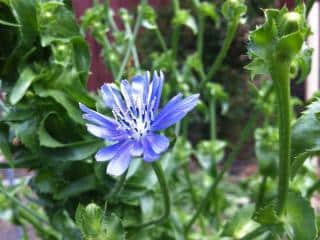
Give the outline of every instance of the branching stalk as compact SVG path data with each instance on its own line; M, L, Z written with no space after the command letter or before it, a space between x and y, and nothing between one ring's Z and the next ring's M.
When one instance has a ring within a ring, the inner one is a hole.
M157 219L144 223L136 225L127 226L126 228L128 229L132 229L139 228L139 229L149 227L153 225L161 224L163 222L170 216L170 211L171 207L170 202L170 196L166 178L160 163L156 161L152 163L152 167L158 179L158 180L161 190L163 196L164 210L163 215Z

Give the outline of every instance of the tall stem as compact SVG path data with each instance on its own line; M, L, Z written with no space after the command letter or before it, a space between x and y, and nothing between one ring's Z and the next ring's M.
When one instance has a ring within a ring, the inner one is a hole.
M267 176L265 175L264 175L259 187L259 191L257 196L256 205L255 209L258 210L260 207L263 201L265 193L267 180Z
M289 188L290 170L291 144L290 108L290 76L289 78L290 70L290 62L283 60L273 60L271 66L270 73L276 88L277 97L278 101L278 110L279 132L279 170L278 193L278 202L277 209L279 216L283 213L285 209L288 193Z
M180 26L175 26L173 30L172 39L172 55L173 59L176 59L177 55L178 45L180 34ZM176 13L178 12L180 7L179 0L173 0L173 6L174 14L178 14Z
M204 87L205 83L209 81L210 81L217 71L221 66L224 59L227 53L234 38L238 25L239 21L232 21L228 23L228 24L226 36L224 40L223 45L217 56L215 60L211 66L207 75L206 79L203 81L202 82L200 87Z
M121 64L119 72L117 75L116 80L116 82L119 82L122 76L127 64L129 60L130 54L131 53L135 43L136 38L138 34L138 31L141 25L142 21L142 11L139 11L137 18L136 23L134 27L133 34L129 40L127 49L126 50L125 56ZM141 4L145 4L146 2L146 0L141 0Z
M217 136L216 129L216 105L215 96L212 96L210 99L209 107L210 115L210 133L211 141L213 141L213 143L216 139L216 134Z
M128 171L127 171L121 175L120 178L117 182L115 186L112 190L107 197L108 200L113 198L114 197L119 194L122 189L124 185L125 181Z
M152 167L158 179L158 180L161 190L163 196L164 210L163 215L157 219L144 223L137 225L128 226L125 228L143 228L162 223L164 221L169 217L170 213L171 206L170 205L170 198L169 191L165 175L162 168L160 162L156 161L152 163Z
M255 108L248 121L244 129L241 134L238 142L232 150L224 164L222 171L219 174L215 179L211 186L209 188L206 194L198 206L195 213L187 223L185 227L185 235L187 235L190 229L196 220L200 215L204 209L207 205L216 188L226 172L231 168L233 162L244 144L248 139L255 125L256 121L258 117L258 110L259 109ZM264 102L270 95L272 91L272 87L271 86L262 98Z

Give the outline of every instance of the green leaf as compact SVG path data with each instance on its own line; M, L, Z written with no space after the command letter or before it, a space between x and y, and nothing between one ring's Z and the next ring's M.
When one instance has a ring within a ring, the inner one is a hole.
M221 10L222 13L225 18L229 21L239 21L240 17L241 17L246 13L247 9L246 5L245 5L243 0L225 0L223 4Z
M13 162L12 155L10 147L8 140L8 133L5 126L0 125L0 150L1 154L5 157L6 160L12 167L14 163Z
M251 227L253 230L255 224L251 221L254 211L254 206L252 205L248 205L246 206L241 208L224 227L222 234L224 236L229 236L238 239L245 235L246 233L250 231Z
M190 13L189 11L182 9L177 12L172 21L175 26L179 26L184 25L190 28L194 34L196 34L198 30L197 27L196 22L194 18Z
M97 150L103 146L104 144L100 140L96 140L92 141L93 140L89 141L85 141L77 143L75 143L71 145L66 147L54 148L42 148L41 150L41 154L42 158L46 160L57 161L78 161L90 158L93 154L97 152Z
M117 217L113 212L107 219L107 233L106 240L125 240L125 235L121 220L119 219L121 218Z
M13 105L19 102L23 97L32 83L36 78L36 76L34 72L29 68L25 68L20 75L11 92L10 91L9 100L12 105Z
M291 59L299 53L302 47L303 41L304 43L304 38L303 34L299 32L295 32L285 36L280 39L276 46L276 49L278 56L281 59Z
M93 190L96 188L96 179L94 175L89 175L91 176L86 176L76 181L74 181L69 185L68 185L62 189L56 194L55 193L54 198L59 199L57 200L68 199L72 197L80 195L80 194L88 191Z
M27 45L29 45L36 39L38 26L37 27L36 6L36 1L34 0L27 0L29 1L21 0L10 0L10 6L18 24L20 25L20 29L19 27L22 42L26 44Z
M54 175L52 171L47 169L43 169L45 170L38 171L38 172L35 177L32 178L31 185L33 189L35 189L41 193L45 193L43 194L50 193L55 193L57 189L57 180Z
M2 25L14 27L21 27L21 25L13 23L3 20L0 19L0 25Z
M33 152L37 152L39 149L39 144L37 134L37 132L39 124L39 119L37 117L33 118L27 119L22 122L12 123L10 123L10 127L17 137L29 150Z
M254 213L253 218L255 221L261 224L266 225L278 224L281 222L279 218L276 213L275 206L275 204L271 203L272 204L268 204L260 208Z
M156 19L156 14L154 10L151 6L147 4L142 4L141 7L140 11L142 11L142 18L143 18L142 22L142 26L148 29L152 30L157 28Z
M262 59L258 58L254 58L249 64L244 67L246 69L250 71L250 76L252 81L256 75L267 75L269 72L269 68L268 70L267 63Z
M316 239L317 235L317 231L315 215L314 210L311 208L310 203L299 194L297 193L289 193L287 204L287 214L285 218L285 228L286 232L291 240L299 240L306 239L311 240Z
M42 46L48 46L52 42L57 40L64 41L69 41L71 38L79 36L79 31L73 13L64 6L63 2L53 1L49 2L44 2L40 3L38 8L37 17L41 39Z
M213 142L211 141L202 141L197 145L197 149L195 153L196 156L198 161L202 168L209 170L216 166L223 158L225 153L225 149L227 145L225 141L217 140Z
M83 84L86 85L86 81L88 76L90 65L90 55L88 46L86 42L81 36L72 38L71 42L73 47L73 58L76 69Z
M202 16L210 17L213 21L219 21L219 15L217 14L216 7L213 3L205 2L200 2L198 8L198 10Z
M255 151L258 162L259 168L260 173L265 176L269 176L274 177L277 175L279 148L278 143L279 139L278 134L278 129L271 127L266 127L264 128L257 128L255 132Z
M309 48L306 48L296 57L294 61L296 61L300 69L300 73L299 78L297 81L297 83L301 83L302 82L306 79L309 74L311 70L311 65L313 49Z
M307 106L307 110L303 112L303 114L295 123L292 128L292 173L291 175L293 178L303 164L305 160L309 157L316 155L320 153L320 122L317 116L320 111L320 99L315 99L317 100Z
M68 95L67 95L61 91L52 89L45 90L44 88L38 86L35 89L36 94L41 97L51 97L65 109L71 119L72 119L76 122L84 125L84 121L81 117L81 112L76 103L72 102Z

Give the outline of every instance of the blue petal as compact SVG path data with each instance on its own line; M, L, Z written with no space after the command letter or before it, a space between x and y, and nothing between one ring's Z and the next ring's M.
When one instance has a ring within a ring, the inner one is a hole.
M125 112L126 108L124 102L118 89L117 90L114 84L106 83L101 87L101 91L104 102L107 107L112 108L116 107L122 111Z
M147 137L146 137L142 139L143 149L144 152L143 159L146 162L152 162L158 159L159 159L160 155L155 152L152 147L150 142L149 141Z
M169 145L170 142L168 138L162 135L154 134L150 134L145 137L148 138L148 142L149 142L154 152L158 154L162 153L168 149Z
M92 134L97 137L105 139L112 141L117 141L126 139L130 136L128 134L125 130L114 128L115 129L110 129L99 126L98 126L91 124L86 124L87 130Z
M120 85L121 91L122 94L125 100L127 108L129 109L132 106L134 106L133 92L132 88L127 80L122 80Z
M152 124L151 128L153 131L157 131L162 130L172 125L180 120L190 111L198 104L199 98L199 94L195 94L188 97L182 100L181 99L177 100L177 99L169 101L168 103L160 112L156 117L155 121ZM175 102L175 104L172 103Z
M136 140L138 141L135 141L131 149L131 155L135 157L141 156L143 152L143 146L141 141L140 140Z
M106 170L107 174L109 174L115 176L119 176L123 174L128 168L131 160L130 152L131 146L132 143L128 142L130 143L127 143L123 146L121 148L118 152L112 159L109 163Z
M132 89L132 93L135 100L139 98L140 99L142 103L146 103L147 101L149 86L149 80L150 76L149 72L147 72L143 75L137 75L132 78L132 85L131 83Z
M80 109L87 114L83 114L83 118L88 121L101 126L110 128L114 128L118 127L118 123L114 120L97 112L90 109L84 105L80 103L79 102Z
M96 161L108 161L112 159L119 151L125 142L121 142L114 144L103 148L98 151L95 156Z
M163 74L161 71L159 76L156 71L153 74L152 82L151 82L150 86L148 102L150 105L151 101L155 100L154 108L154 112L158 109L161 97L162 90L163 86L163 81L164 79Z

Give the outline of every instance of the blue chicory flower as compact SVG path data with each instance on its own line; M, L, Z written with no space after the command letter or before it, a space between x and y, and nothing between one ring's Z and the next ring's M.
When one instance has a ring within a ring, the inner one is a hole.
M169 138L156 132L167 128L180 120L197 105L199 98L199 94L195 94L185 98L180 93L174 97L160 110L158 110L160 101L164 78L162 72L158 73L154 72L151 82L149 71L143 75L137 75L132 78L131 84L126 80L121 80L120 92L114 84L107 83L101 87L101 91L104 102L107 107L112 109L113 119L92 110L80 103L80 108L84 112L83 118L89 122L86 126L88 131L95 136L115 143L111 145L103 148L96 153L95 158L98 161L110 161L107 167L107 173L111 175L118 176L124 173L128 167L132 157L137 157L142 156L145 162L152 162L158 159L162 153L166 151L169 146Z

